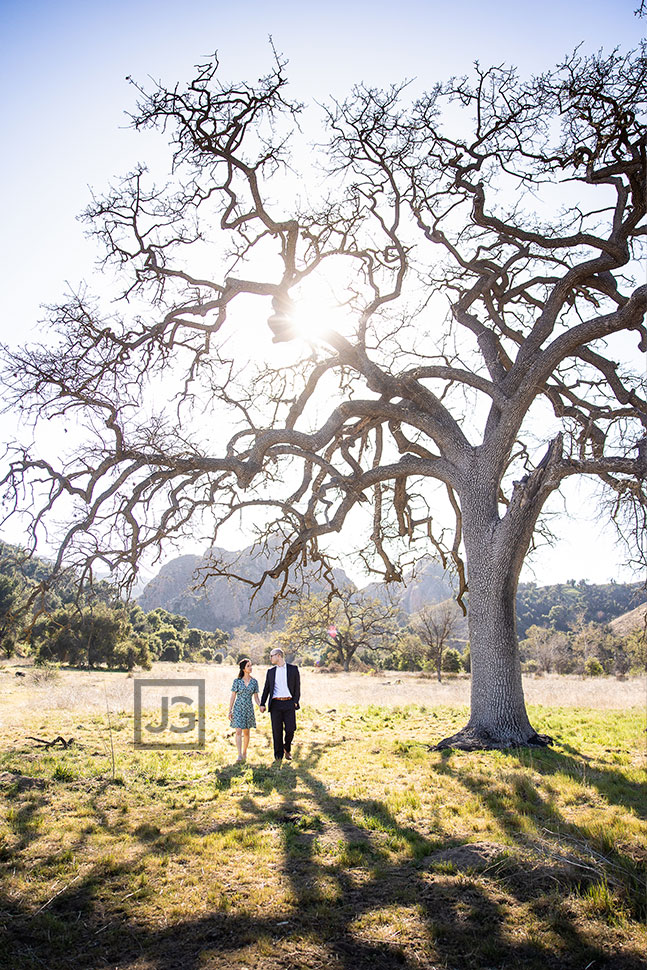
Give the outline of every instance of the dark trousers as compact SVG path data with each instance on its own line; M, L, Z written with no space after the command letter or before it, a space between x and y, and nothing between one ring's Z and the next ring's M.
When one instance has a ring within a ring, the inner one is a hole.
M296 729L296 712L293 700L285 701L273 700L270 709L270 714L272 727L274 754L275 759L282 760L285 751L290 752L292 740Z

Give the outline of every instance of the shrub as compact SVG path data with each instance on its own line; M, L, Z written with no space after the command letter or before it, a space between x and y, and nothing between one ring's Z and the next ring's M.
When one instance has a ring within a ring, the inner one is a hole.
M460 673L463 669L463 665L461 655L457 649L453 648L448 648L443 651L442 660L442 670L447 673Z
M139 666L147 670L151 669L152 663L147 638L140 635L135 635L117 643L114 648L109 663L110 666L124 667L131 672L135 666Z
M598 659L594 657L590 657L585 661L584 668L584 673L588 676L600 676L604 674L604 668Z

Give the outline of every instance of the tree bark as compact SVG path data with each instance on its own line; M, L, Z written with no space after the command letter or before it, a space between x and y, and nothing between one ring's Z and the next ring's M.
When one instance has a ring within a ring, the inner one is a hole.
M525 746L545 746L552 742L548 736L538 734L529 722L524 700L516 624L516 595L520 569L526 551L523 534L514 543L502 540L498 512L494 501L484 502L473 497L465 503L464 528L469 596L468 613L471 661L471 715L468 724L455 735L440 742L436 749L454 747L468 750Z

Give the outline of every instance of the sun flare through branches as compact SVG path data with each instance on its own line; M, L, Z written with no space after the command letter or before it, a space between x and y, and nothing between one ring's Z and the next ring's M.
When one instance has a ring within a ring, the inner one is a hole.
M133 126L161 130L172 139L168 183L157 187L141 166L93 202L84 217L123 286L107 312L83 298L50 309L51 342L4 352L6 400L37 423L78 420L87 429L87 441L63 458L17 444L8 451L1 482L8 513L26 513L32 545L68 511L56 561L101 562L131 580L141 557L183 539L208 519L214 547L226 524L250 519L272 563L251 587L277 580L279 597L299 590L301 569L315 567L334 590L334 566L329 545L359 513L365 525L355 551L384 583L402 581L405 556L431 554L456 573L459 601L468 601L472 680L471 722L447 743L465 747L547 744L527 720L513 605L520 571L549 499L577 475L596 478L636 563L647 563L647 380L637 363L647 351L647 288L642 267L647 233L647 53L644 45L637 52L587 55L578 49L551 71L523 79L511 67L475 68L472 76L437 84L415 99L403 83L380 91L359 84L345 100L322 108L326 144L316 148L328 177L303 195L289 145L304 106L287 100L283 59L257 82L229 84L219 79L217 57L198 66L191 83L142 87ZM443 493L448 520L440 522L433 503L438 490Z

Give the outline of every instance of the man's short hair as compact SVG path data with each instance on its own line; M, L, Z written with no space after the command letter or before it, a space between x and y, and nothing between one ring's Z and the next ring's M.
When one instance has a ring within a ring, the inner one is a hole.
M270 654L270 658L271 657L275 655L279 655L284 658L284 651L279 647L271 650Z

